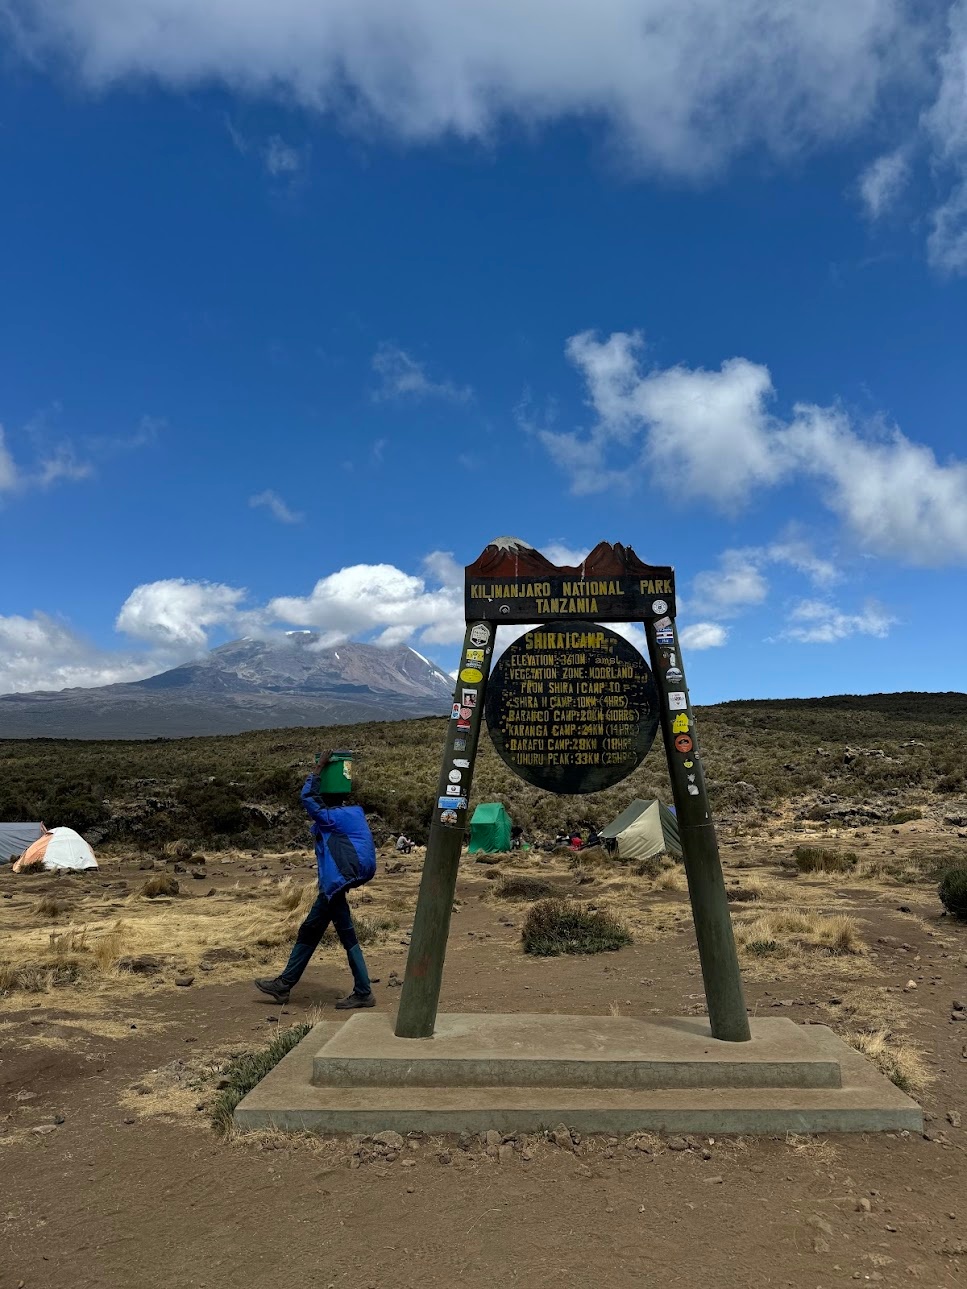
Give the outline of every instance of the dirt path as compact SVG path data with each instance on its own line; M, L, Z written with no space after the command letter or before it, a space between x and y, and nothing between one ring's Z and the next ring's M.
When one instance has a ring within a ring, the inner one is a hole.
M891 1010L907 1037L922 1044L933 1080L922 1099L930 1119L925 1137L880 1136L795 1139L737 1139L641 1142L645 1150L599 1137L571 1149L534 1140L532 1158L490 1156L481 1142L415 1141L396 1162L354 1159L352 1141L226 1143L212 1135L202 1106L212 1084L191 1086L193 1074L234 1048L261 1044L282 1025L329 1010L348 982L336 951L314 964L284 1013L261 1000L236 964L225 964L178 988L169 976L133 991L107 989L93 998L63 990L7 997L0 1015L0 1154L6 1180L0 1211L1 1289L180 1289L184 1287L448 1286L459 1280L542 1286L832 1286L842 1283L961 1285L967 1276L967 1141L958 1114L967 1111L967 1024L951 1020L953 1001L967 1002L967 930L938 921L936 907L892 891L846 885L816 889L824 907L854 911L870 950L859 975L852 965L754 964L747 972L748 1005L759 1012L776 1007L799 1022L838 1023L842 1011ZM698 961L681 891L655 892L648 899L662 929L614 955L532 961L518 951L523 907L495 901L481 872L469 866L458 890L443 1004L448 1009L680 1015L703 1010ZM396 1008L399 992L386 986L391 971L403 974L406 934L401 930L367 951L382 1006ZM415 890L416 874L380 879L383 894Z

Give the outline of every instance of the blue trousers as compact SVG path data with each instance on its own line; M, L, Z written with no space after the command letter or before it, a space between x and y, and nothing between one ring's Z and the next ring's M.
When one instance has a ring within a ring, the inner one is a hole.
M286 966L278 979L290 987L297 983L331 922L347 955L354 982L354 993L367 996L371 991L371 984L362 951L358 941L345 892L341 892L330 900L321 892L298 930L296 941Z

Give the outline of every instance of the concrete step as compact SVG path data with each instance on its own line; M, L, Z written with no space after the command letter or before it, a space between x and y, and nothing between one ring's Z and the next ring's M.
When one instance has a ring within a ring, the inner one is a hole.
M312 1083L332 1087L526 1087L655 1089L659 1088L760 1087L836 1088L841 1085L839 1057L842 1045L826 1027L802 1027L785 1018L754 1019L751 1023L753 1039L747 1043L722 1042L711 1037L707 1018L673 1018L651 1021L623 1017L567 1016L548 1014L440 1014L432 1040L397 1039L387 1013L355 1014L314 1057Z
M332 1036L332 1025L317 1026L240 1104L235 1113L236 1125L245 1131L270 1128L326 1134L368 1134L386 1129L440 1133L499 1131L538 1131L564 1123L582 1133L624 1133L638 1131L719 1134L757 1134L923 1130L922 1108L874 1070L864 1058L830 1034L842 1050L837 1054L843 1086L831 1088L666 1088L656 1089L490 1086L439 1087L407 1086L324 1087L311 1084L315 1057Z

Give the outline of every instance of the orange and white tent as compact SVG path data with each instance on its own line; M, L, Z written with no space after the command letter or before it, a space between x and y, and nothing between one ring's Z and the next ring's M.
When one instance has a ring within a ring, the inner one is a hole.
M12 867L15 872L34 866L40 858L44 870L75 870L96 869L98 865L92 850L86 841L74 830L66 827L58 827L47 831L25 851Z

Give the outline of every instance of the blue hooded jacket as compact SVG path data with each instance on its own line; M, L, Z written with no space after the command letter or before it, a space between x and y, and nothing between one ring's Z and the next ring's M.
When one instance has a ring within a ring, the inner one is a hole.
M311 832L314 839L320 889L327 899L372 879L376 870L376 853L374 841L362 808L358 806L326 807L315 798L314 791L318 789L318 776L310 776L302 789L301 798L303 806L313 821Z

